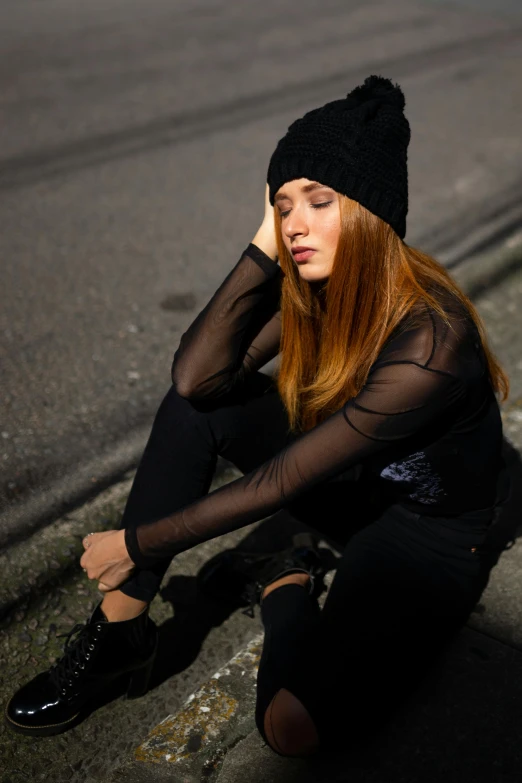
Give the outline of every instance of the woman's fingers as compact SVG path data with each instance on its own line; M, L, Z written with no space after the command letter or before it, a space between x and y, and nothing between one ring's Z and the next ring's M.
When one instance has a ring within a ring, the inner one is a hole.
M86 571L88 578L98 580L102 590L111 590L115 589L128 578L135 566L128 554L125 544L123 530L114 530L95 534L84 539L85 550L80 561L81 567Z
M109 535L116 531L102 531L104 532L91 533L86 535L82 540L82 544L85 550Z
M90 534L89 535L84 537L82 541L82 546L83 544L84 549L87 549L92 543L94 535Z
M274 209L270 202L270 195L269 186L267 182L265 192L265 210L264 221L270 224L274 223L273 222L273 215Z
M83 554L80 560L80 566L84 569L82 570L87 571L87 568L88 564L86 559L87 551L87 549Z

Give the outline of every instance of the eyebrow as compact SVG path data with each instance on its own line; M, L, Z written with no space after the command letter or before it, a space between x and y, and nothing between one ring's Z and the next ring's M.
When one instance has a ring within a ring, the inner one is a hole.
M322 188L327 189L332 189L327 186L321 184L317 182L313 182L307 185L306 185L301 188L301 192L306 193ZM281 192L275 196L274 201L275 202L289 198L286 194Z

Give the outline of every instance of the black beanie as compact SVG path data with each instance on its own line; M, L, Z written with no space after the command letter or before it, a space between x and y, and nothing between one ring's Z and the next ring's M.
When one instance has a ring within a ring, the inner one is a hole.
M404 114L405 99L401 88L385 78L373 75L366 78L364 84L356 87L344 98L310 111L290 125L286 134L279 142L270 160L267 178L272 206L277 191L284 183L295 179L306 178L317 181L355 200L392 226L401 239L405 236L408 205L407 150L410 138L410 126Z

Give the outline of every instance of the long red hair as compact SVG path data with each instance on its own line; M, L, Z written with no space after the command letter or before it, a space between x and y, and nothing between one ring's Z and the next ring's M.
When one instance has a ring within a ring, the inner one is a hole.
M280 217L276 208L274 214L279 262L284 275L281 298L281 356L276 378L277 388L287 412L291 431L307 431L338 409L362 389L371 367L389 336L402 320L422 301L433 307L448 324L448 319L439 297L428 292L438 289L453 295L466 307L478 330L486 358L493 390L506 400L509 394L509 379L488 346L485 328L476 309L443 266L430 256L406 244L388 224L355 201L339 193L341 228L331 273L326 281L319 285L302 279L291 255L283 243Z

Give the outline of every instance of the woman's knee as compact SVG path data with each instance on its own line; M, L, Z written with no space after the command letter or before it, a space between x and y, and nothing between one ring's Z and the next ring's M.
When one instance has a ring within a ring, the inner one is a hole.
M286 445L288 439L286 413L275 388L268 377L258 372L232 393L222 398L196 401L186 399L180 395L174 386L168 391L157 412L150 440L162 446L169 444L175 432L178 437L181 432L198 451L201 447L215 455L220 455L232 463L243 473L249 472L271 457Z
M257 721L260 732L272 749L281 756L307 756L317 751L319 746L319 739L317 731L311 717L301 701L289 691L282 687L274 696L264 714L257 717Z
M152 427L152 437L168 435L170 437L171 433L183 431L184 433L191 432L206 432L208 425L207 421L210 413L213 408L209 403L197 403L181 396L173 384L163 398L157 410Z
M227 423L229 419L233 422L238 419L243 409L242 405L234 406L234 398L230 395L222 399L208 399L194 400L181 395L173 384L164 397L157 411L156 418L164 424L168 421L183 421L184 425L192 423L197 427L203 420L211 426L219 426L223 422Z

